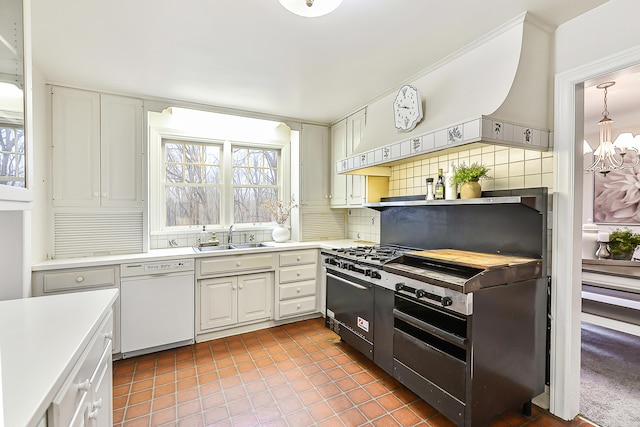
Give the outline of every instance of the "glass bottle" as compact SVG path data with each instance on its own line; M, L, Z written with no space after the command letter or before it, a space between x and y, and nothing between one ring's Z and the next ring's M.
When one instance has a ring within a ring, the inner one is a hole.
M441 200L445 198L445 187L444 182L443 169L439 167L438 172L438 177L435 186L434 194L434 198L437 200Z
M433 181L435 180L432 178L426 178L427 192L426 196L426 200L434 200Z

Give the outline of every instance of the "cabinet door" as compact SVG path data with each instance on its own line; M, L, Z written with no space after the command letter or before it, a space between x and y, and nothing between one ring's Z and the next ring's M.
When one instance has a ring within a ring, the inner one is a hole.
M101 107L100 111L101 119L101 162L101 198L102 206L127 207L142 207L143 202L142 191L143 145L143 105L142 100L102 94L101 99Z
M272 317L273 297L273 279L272 273L263 273L243 276L238 276L238 322L243 322L269 319Z
M331 186L332 190L331 199L331 207L343 207L347 205L347 176L342 174L338 174L336 165L338 161L345 158L347 154L347 121L346 119L334 125L331 129Z
M363 109L347 118L347 140L346 144L347 156L351 155L355 152L361 141L364 133L366 120L366 110ZM347 178L347 192L348 198L347 203L351 206L359 206L364 202L365 196L365 176L349 175Z
M112 394L112 366L111 345L109 344L105 350L97 367L91 379L91 399L89 407L88 419L92 427L113 427Z
M51 92L52 100L52 152L53 166L52 189L54 206L100 206L100 95L96 93L66 88L54 87Z
M209 279L200 281L200 323L199 327L201 331L212 329L237 323L238 318L237 311L237 277L223 277L221 278Z
M330 192L329 139L329 129L323 126L303 124L302 129L301 158L300 178L301 180L301 203L307 206L327 206Z

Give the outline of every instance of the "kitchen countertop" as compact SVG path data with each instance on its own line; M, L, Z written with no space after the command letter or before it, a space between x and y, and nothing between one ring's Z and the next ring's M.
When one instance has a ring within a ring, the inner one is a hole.
M38 271L68 268L77 268L136 262L144 262L171 259L194 258L218 256L230 256L260 252L275 252L285 250L335 248L362 245L370 245L376 243L345 239L340 240L334 240L303 242L287 242L283 243L265 242L266 246L255 248L225 250L217 252L196 252L193 247L183 247L151 250L146 253L68 258L48 260L35 263L31 266L32 271Z
M624 277L640 279L640 262L636 261L618 260L608 260L582 259L582 271Z
M117 290L111 289L49 296L0 301L0 350L2 354L1 383L4 400L4 425L29 427L37 425L53 399L102 322L106 317L118 294Z

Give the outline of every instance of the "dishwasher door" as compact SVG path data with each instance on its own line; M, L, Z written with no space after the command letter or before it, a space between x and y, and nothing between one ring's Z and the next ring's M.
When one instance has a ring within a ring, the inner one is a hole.
M135 356L142 354L194 343L195 339L194 307L195 303L194 286L194 270L171 272L160 272L152 274L134 275L128 276L124 271L121 280L121 349L123 358ZM180 261L180 269L184 269L184 263ZM152 268L145 271L158 271Z

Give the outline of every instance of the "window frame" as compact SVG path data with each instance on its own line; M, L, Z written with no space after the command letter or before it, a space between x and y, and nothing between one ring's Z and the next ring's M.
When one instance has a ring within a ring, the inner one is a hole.
M224 201L233 201L232 166L232 147L247 148L254 148L279 150L278 163L278 177L280 198L284 200L288 199L291 192L291 180L290 141L245 141L238 139L226 139L209 136L196 135L192 132L151 126L149 130L149 201L148 205L149 217L149 231L154 234L168 234L200 230L203 225L207 226L207 230L214 231L226 231L232 224L237 230L246 229L271 229L275 225L275 221L260 223L246 223L234 224L233 219L233 204ZM164 188L164 140L222 145L221 166L222 183L221 188L221 200L220 225L204 224L166 227L166 212Z

